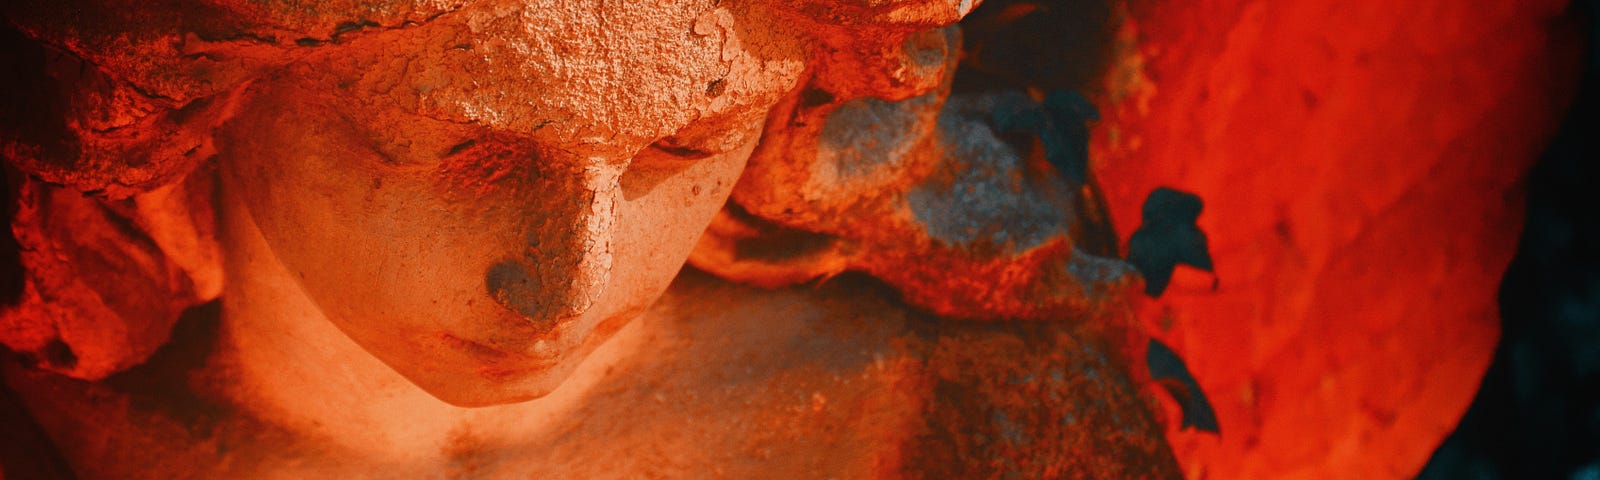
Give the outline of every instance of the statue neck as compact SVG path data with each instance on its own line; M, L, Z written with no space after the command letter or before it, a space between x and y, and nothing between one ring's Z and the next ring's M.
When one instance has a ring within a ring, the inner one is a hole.
M525 442L538 437L574 409L607 368L643 342L634 341L641 322L635 321L594 353L558 390L543 398L525 403L477 408L454 407L435 398L365 351L331 323L276 257L242 203L225 189L219 214L221 237L226 255L227 286L223 298L222 326L215 359L230 372L228 383L219 387L223 395L251 414L313 441L330 442L360 457L378 461L427 461L455 438L465 434L490 441Z

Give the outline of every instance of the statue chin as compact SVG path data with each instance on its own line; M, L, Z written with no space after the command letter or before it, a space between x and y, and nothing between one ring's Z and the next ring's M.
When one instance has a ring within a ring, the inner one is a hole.
M418 387L442 401L460 407L480 407L516 403L535 400L546 396L558 388L570 377L575 366L588 357L576 355L551 362L535 362L519 363L502 361L484 362L478 359L479 353L447 347L451 350L424 354L423 362L384 362ZM384 356L376 355L382 361Z
M543 398L564 385L599 346L610 340L617 330L635 320L635 314L599 319L592 315L584 315L551 322L554 328L536 336L526 337L515 342L499 342L514 349L493 346L489 343L471 340L467 335L444 332L393 335L374 340L366 337L350 336L364 350L422 390L442 401L458 407L479 407L524 402ZM525 328L509 329L485 329L475 332L477 338L524 334ZM527 322L527 318L505 313L484 323ZM350 323L334 321L333 326Z

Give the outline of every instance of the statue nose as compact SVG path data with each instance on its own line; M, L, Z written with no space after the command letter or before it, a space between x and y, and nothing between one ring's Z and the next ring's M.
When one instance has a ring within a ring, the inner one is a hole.
M541 199L526 216L527 226L526 250L520 255L498 261L487 270L485 283L490 296L499 304L522 315L542 333L553 328L562 320L581 315L593 307L608 285L611 271L614 228L616 217L616 199L619 194L618 178L624 167L595 161L584 167L581 172L570 172L561 179L540 184L546 191L534 193Z

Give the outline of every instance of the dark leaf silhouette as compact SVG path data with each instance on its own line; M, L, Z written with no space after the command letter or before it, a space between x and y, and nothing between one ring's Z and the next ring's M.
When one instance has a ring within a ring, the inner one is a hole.
M1213 433L1220 433L1220 428L1215 413L1200 387L1189 371L1184 361L1170 348L1158 341L1152 339L1148 344L1146 361L1152 377L1178 401L1182 410L1182 419L1181 428L1193 428Z
M1141 226L1130 237L1128 260L1146 278L1146 293L1154 297L1162 294L1170 281L1173 270L1179 262L1211 272L1213 267L1206 236L1195 223L1203 207L1201 199L1193 194L1162 187L1150 193L1143 206Z

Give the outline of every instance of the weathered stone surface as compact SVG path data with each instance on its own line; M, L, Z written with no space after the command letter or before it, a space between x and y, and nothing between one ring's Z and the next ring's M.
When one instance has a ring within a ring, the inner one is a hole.
M44 368L80 378L96 380L136 364L167 341L167 333L184 308L216 298L222 291L221 260L212 223L210 178L199 176L190 180L118 201L95 199L69 188L52 186L32 178L16 181L17 210L12 214L11 229L16 239L24 282L21 298L0 312L0 342Z
M25 1L3 6L19 89L7 93L0 140L18 192L12 221L23 277L19 304L6 307L1 341L54 373L6 361L5 379L28 414L77 475L88 478L341 477L413 472L447 477L894 477L1114 475L1173 476L1176 466L1116 343L1128 314L1109 291L1132 282L1117 262L1075 255L1053 191L1036 191L1019 172L1026 164L984 127L989 96L946 101L961 42L953 23L975 6L969 1L843 2L513 2L164 2L144 8L87 0L65 4ZM728 282L727 277L767 286L842 273L848 268L878 276L845 275L820 290L799 286L766 292ZM708 228L707 266L726 278L678 271ZM979 324L966 320L1053 316L1073 322ZM823 264L799 275L787 259L812 257ZM795 219L772 214L787 204L805 208ZM784 189L811 195L799 204Z

